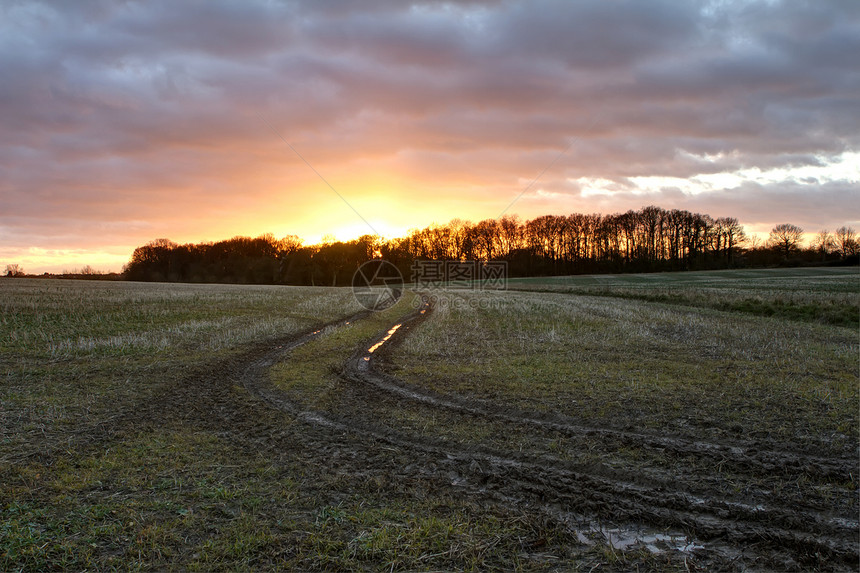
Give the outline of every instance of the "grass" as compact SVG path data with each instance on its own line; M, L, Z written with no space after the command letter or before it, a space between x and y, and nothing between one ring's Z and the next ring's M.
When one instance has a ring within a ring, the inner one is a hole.
M690 305L690 297L705 297L693 281L678 287L680 296L657 302L622 296L592 296L562 292L449 290L432 293L445 302L393 352L388 367L391 373L410 385L443 394L475 397L493 403L502 411L524 410L546 415L562 415L581 425L630 432L733 444L753 440L774 449L855 460L858 447L860 390L857 359L860 348L857 329ZM526 451L545 452L588 466L592 464L643 475L670 475L693 490L707 482L707 493L758 503L777 494L800 505L857 514L859 485L855 477L841 481L783 472L714 465L711 461L634 447L611 439L548 435L538 444L535 431L511 426L501 430L510 450L524 431L528 437ZM815 279L792 282L815 305ZM855 302L858 286L840 281L837 290L853 290ZM822 278L822 297L826 300L833 284ZM732 279L722 277L723 289L733 289ZM778 296L772 291L758 291L763 298ZM741 272L737 281L755 281Z
M259 452L250 452L210 434L171 430L140 434L136 439L94 456L76 456L45 472L52 477L44 484L44 476L33 476L35 483L20 486L19 500L5 503L0 513L3 535L0 545L0 566L3 570L94 569L147 570L169 568L196 571L277 569L308 570L412 570L429 566L463 570L511 569L528 540L550 538L563 547L571 544L568 534L557 526L523 516L492 512L464 500L409 487L402 490L385 483L381 476L372 479L332 474L331 468L293 462ZM42 490L34 499L28 499L35 489Z
M677 286L677 292L655 302L617 292L611 297L563 293L451 291L448 296L459 297L468 304L444 305L399 350L393 361L400 376L433 390L478 396L531 409L551 410L586 420L615 420L614 425L660 428L678 432L691 423L735 435L766 433L780 440L819 441L845 446L847 438L856 443L858 391L857 366L858 340L856 329L754 316L744 311L728 311L690 305L689 300L713 299L708 290L715 281L726 292L749 288L761 279L740 274L704 280L712 275L700 273ZM769 282L782 281L782 290L756 290L768 306L781 296L804 296L811 306L817 306L815 279L771 276ZM851 299L856 310L860 285L855 276L840 273L821 279L821 306L827 306L834 290ZM653 279L619 277L619 282L646 282ZM653 290L641 285L640 290L650 294Z
M414 293L407 292L395 305L383 311L374 313L366 319L323 332L319 338L292 351L286 359L272 368L270 374L272 381L298 402L316 409L324 408L339 397L342 382L338 376L344 362L358 347L377 335L391 323L410 311L418 298Z
M0 280L0 571L83 570L371 570L451 569L456 570L539 570L560 559L574 569L591 559L558 524L518 511L479 504L439 489L437 482L398 476L401 454L362 441L324 442L291 417L268 409L238 385L208 389L205 376L230 358L271 338L318 327L322 322L350 315L360 309L345 289ZM337 364L401 310L402 306L324 338L322 352L297 350L292 392L310 403L322 399L313 392L330 384ZM357 472L333 467L333 459L351 452L374 456L375 464ZM200 378L199 391L225 393L221 402L203 392L197 397L179 391L192 380ZM530 541L549 538L551 559L531 555ZM163 397L178 393L182 400L165 401Z
M0 280L0 570L473 570L684 570L683 559L581 543L565 524L525 507L479 501L451 486L452 478L413 452L349 432L334 438L264 404L235 381L208 382L227 360L274 339L315 328L360 310L347 289ZM822 455L855 455L858 441L857 330L825 321L788 319L689 301L710 300L719 292L823 306L830 300L858 300L854 275L795 276L786 271L763 276L744 274L677 278L626 278L587 295L595 285L564 279L525 286L561 292L450 292L445 295L464 303L442 306L381 357L385 368L415 386L491 400L503 407L569 415L584 424L720 440L759 439ZM709 491L745 500L760 490L824 510L856 515L857 480L837 484L816 476L767 475L588 436L562 435L390 399L339 377L345 359L374 339L414 304L414 294L407 294L397 306L316 338L270 369L271 382L302 406L420 440L566 459L589 467L601 465L630 473L667 472L682 481L707 477ZM655 289L665 289L666 300L645 300Z
M323 332L320 337L296 349L270 370L271 381L290 396L292 400L310 409L332 415L336 418L345 417L373 427L409 434L414 437L437 439L466 446L489 446L516 450L533 449L551 450L551 440L509 431L506 424L489 419L467 418L428 406L414 403L391 403L386 397L374 394L370 396L354 391L353 382L346 381L340 376L344 360L358 348L367 348L396 320L415 307L419 296L408 292L396 305L382 312L375 313L368 318L344 327Z
M508 286L512 289L613 297L689 306L801 321L852 327L860 327L860 306L856 300L860 287L860 271L856 268L800 268L796 269L773 269L737 270L619 275L594 275L511 279Z
M230 530L233 519L259 508L259 500L274 497L258 478L266 474L266 466L243 468L248 482L235 482L229 472L236 457L229 457L230 449L209 435L175 431L140 434L133 442L120 443L101 453L74 459L63 459L45 475L51 479L40 486L50 492L48 498L9 503L3 510L4 523L13 527L4 538L0 562L5 570L18 568L40 570L57 567L76 569L111 567L137 569L170 561L180 555L189 535L199 537L203 544L219 541L227 534L214 528ZM27 495L22 490L19 499Z
M94 420L111 418L121 409L143 401L164 384L176 381L196 367L237 354L249 345L274 336L298 332L334 318L361 310L348 291L322 288L250 287L208 285L166 285L17 279L0 281L0 365L3 371L0 389L0 443L5 451L0 460L36 454L60 442Z

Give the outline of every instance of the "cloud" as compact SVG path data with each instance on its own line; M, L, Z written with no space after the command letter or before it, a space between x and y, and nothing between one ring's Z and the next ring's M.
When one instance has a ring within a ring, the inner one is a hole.
M355 216L288 147L287 141L355 205L367 205L393 228L414 227L455 217L481 219L496 216L548 165L553 165L511 210L526 216L573 210L615 212L647 203L715 211L765 225L791 219L805 227L834 227L858 219L857 181L836 169L841 158L855 158L860 142L860 119L855 94L860 92L860 4L848 1L589 1L333 2L91 0L71 3L24 1L0 5L0 259L21 255L4 249L12 246L60 252L106 244L133 247L157 236L196 240L279 229L311 236L354 224ZM760 180L754 173L780 173L815 166L833 173ZM610 182L583 194L583 181Z

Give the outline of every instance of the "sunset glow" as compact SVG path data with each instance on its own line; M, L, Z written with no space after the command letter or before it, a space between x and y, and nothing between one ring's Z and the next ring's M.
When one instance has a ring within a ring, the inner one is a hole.
M0 6L0 270L12 262L35 274L90 267L118 272L136 247L161 236L180 243L215 241L239 235L299 235L307 244L377 233L389 239L436 222L497 218L506 212L528 218L545 214L612 213L654 205L738 218L751 234L765 233L776 223L792 222L810 233L845 225L860 227L860 70L860 4L840 2L703 1L565 1L362 3L199 1L195 2L15 2Z

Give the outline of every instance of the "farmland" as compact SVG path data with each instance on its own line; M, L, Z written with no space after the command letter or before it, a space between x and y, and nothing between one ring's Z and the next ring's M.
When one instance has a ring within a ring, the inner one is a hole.
M363 312L349 289L1 280L0 292L0 569L234 570L238 569L463 570L854 570L858 559L858 330L860 282L856 269L804 269L511 280L508 291L452 289L405 293L397 304L379 313Z

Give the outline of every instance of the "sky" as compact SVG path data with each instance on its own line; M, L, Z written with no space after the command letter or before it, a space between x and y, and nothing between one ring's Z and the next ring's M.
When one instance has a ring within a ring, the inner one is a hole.
M136 247L161 237L185 244L261 234L298 235L311 245L328 236L343 240L372 232L390 238L455 218L476 221L514 213L525 219L545 214L616 213L649 205L738 218L750 233L764 233L780 222L794 223L810 233L860 225L860 1L659 0L465 0L460 2L216 0L122 0L30 1L0 0L0 269L13 263L32 273L68 271L88 265L102 271L120 271Z

